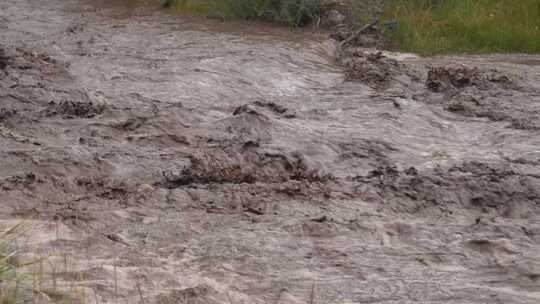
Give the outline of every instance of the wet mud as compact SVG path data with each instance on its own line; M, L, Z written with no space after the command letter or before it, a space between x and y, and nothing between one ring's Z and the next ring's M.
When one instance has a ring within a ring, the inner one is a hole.
M376 50L365 50L356 48L352 48L347 51L340 54L339 61L341 65L345 68L347 81L356 81L364 83L376 89L388 89L394 82L404 81L409 82L417 80L418 76L414 75L413 71L409 70L406 66L394 59L386 56L380 51Z
M535 98L536 94L531 94L528 88L522 87L517 79L513 80L508 76L494 69L482 71L476 68L448 66L432 67L429 71L426 86L430 91L443 94L438 98L443 98L444 107L449 111L461 114L466 116L485 117L493 121L505 121L510 122L512 128L538 130L540 121L540 109L535 102L531 103L527 102L528 96ZM513 78L519 78L518 74Z
M540 71L536 56L506 55L426 58L359 48L341 49L324 35L250 24L250 28L166 13L157 7L80 1L10 1L0 4L0 169L1 228L24 219L30 224L21 250L50 257L41 270L46 279L40 289L50 303L60 292L85 303L536 303L540 298Z

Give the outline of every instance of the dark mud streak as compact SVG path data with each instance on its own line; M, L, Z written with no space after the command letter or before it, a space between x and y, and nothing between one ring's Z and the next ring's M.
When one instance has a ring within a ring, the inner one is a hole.
M357 81L368 85L377 90L405 87L414 95L415 99L432 105L439 105L450 112L469 117L481 117L497 122L503 121L508 122L510 128L535 131L540 129L540 109L537 101L540 88L530 88L520 83L521 77L516 75L509 76L495 68L487 68L469 67L461 64L433 65L428 68L425 80L425 88L420 87L424 70L420 71L383 55L381 51L375 51L358 48L350 47L340 53L338 63L344 67L347 81ZM394 102L395 107L400 108L401 104Z
M507 121L511 123L509 127L534 131L540 129L540 109L533 99L532 103L522 97L530 94L527 89L519 85L508 76L494 69L490 71L482 71L477 68L469 68L462 66L447 66L443 67L432 67L428 72L426 83L428 90L437 93L443 93L443 98L447 100L444 105L446 110L468 116L485 117L493 121Z
M382 200L397 205L397 207L409 212L423 212L425 208L435 208L452 213L456 208L463 209L476 209L490 214L490 210L502 216L508 217L523 212L522 208L535 209L540 206L540 192L538 188L540 181L537 176L531 176L512 170L507 164L499 164L495 165L475 162L468 162L445 169L438 167L430 172L419 172L413 167L400 171L392 167L381 168L373 171L366 177L360 177L355 179L370 184L376 189Z
M322 38L254 25L249 29L167 14L154 8L118 7L111 3L100 7L77 1L8 1L0 16L7 28L0 33L0 194L2 219L29 218L66 223L78 237L56 236L37 245L40 252L68 252L79 267L61 271L61 285L91 288L91 297L81 302L134 302L161 303L307 303L428 303L539 303L540 201L539 66L494 63L490 58L417 58L403 61L369 49L347 49L334 67L335 43ZM115 296L113 271L121 278Z

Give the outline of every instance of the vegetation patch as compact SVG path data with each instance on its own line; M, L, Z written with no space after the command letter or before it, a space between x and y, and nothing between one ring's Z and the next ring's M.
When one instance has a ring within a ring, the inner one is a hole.
M266 21L293 26L304 26L308 24L318 24L325 9L339 4L348 7L343 13L353 20L357 20L359 26L370 22L377 16L381 16L381 28L385 35L388 46L393 49L426 55L456 53L540 53L540 0L456 0L452 1L436 0L355 0L345 1L305 0L162 0L166 6L173 7L180 11L197 13L225 20L233 19Z
M28 236L29 226L22 222L13 225L4 230L0 230L0 304L37 303L75 303L71 299L55 288L50 290L44 285L50 285L49 279L45 277L44 266L45 258L27 258L30 253L27 249L21 249ZM52 284L56 287L56 281Z
M28 291L26 285L27 277L21 273L21 270L25 265L19 261L17 251L13 249L15 240L18 237L21 226L20 224L12 227L0 233L0 303L5 304L19 303L21 300L22 294Z
M445 53L536 53L540 52L540 0L456 0L452 1L436 0L392 0L386 8L385 19L397 21L395 28L385 31L393 48L403 51L408 51L426 55Z
M225 20L234 19L267 21L296 26L302 26L310 23L319 18L320 12L320 0L167 0L165 5L174 7L181 11L186 11L204 14L210 17L219 18Z

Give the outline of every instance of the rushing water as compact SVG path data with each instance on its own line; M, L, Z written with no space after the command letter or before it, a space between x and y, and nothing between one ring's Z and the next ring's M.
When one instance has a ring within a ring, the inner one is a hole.
M107 1L3 0L0 4L0 45L44 52L65 65L66 76L42 61L41 74L11 73L12 80L2 82L2 108L16 108L20 117L0 129L2 150L1 175L5 180L31 171L40 181L35 187L3 192L7 218L31 209L43 220L62 219L80 235L80 242L51 244L46 248L69 250L83 275L78 285L91 289L102 302L112 302L111 267L121 275L120 297L129 301L176 303L191 298L196 303L481 303L494 300L503 303L539 303L539 220L540 132L538 126L540 107L540 59L536 56L509 55L427 58L395 55L418 79L406 79L383 90L346 80L343 69L336 64L336 45L320 32L275 27L255 23L221 22L162 11L157 4L126 0ZM428 66L457 63L487 69L497 68L519 82L521 90L484 93L509 114L509 118L472 117L445 110L443 99L421 99ZM419 177L400 185L386 185L386 167L401 171L414 167ZM103 107L82 110L50 105L80 98ZM512 127L511 120L531 122L527 127Z

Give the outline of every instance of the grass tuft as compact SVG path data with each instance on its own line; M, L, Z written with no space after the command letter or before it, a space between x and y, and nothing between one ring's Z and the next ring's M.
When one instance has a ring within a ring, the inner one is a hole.
M17 251L18 245L18 239L22 238L26 230L25 223L21 222L12 226L0 233L0 304L9 304L26 303L38 297L46 296L37 286L41 286L43 275L42 271L38 273L31 273L27 268L37 264L42 265L43 259L37 259L25 262L21 260L21 252Z
M20 287L22 280L22 278L18 271L21 267L17 259L17 251L13 249L13 244L18 236L17 232L20 228L22 224L19 224L11 227L0 233L0 304L14 304L19 302Z

